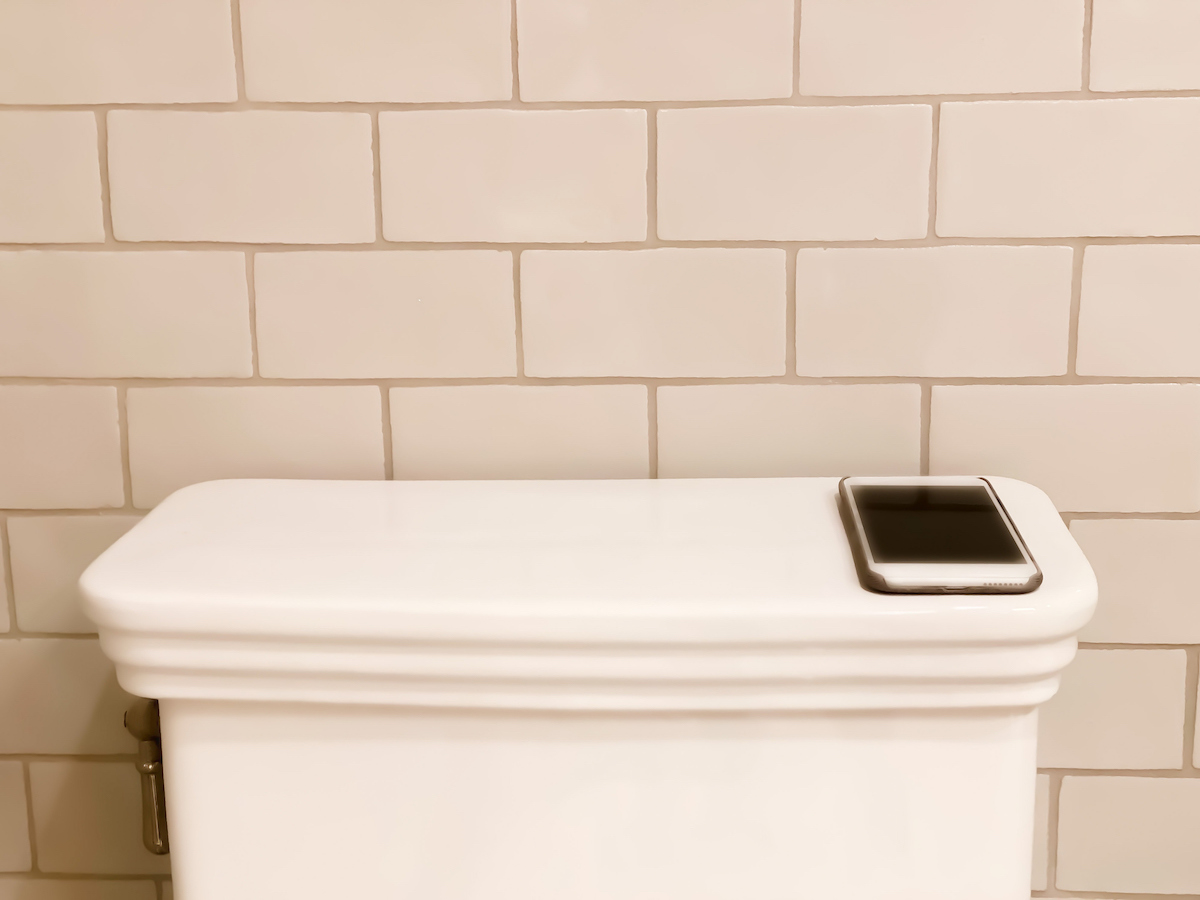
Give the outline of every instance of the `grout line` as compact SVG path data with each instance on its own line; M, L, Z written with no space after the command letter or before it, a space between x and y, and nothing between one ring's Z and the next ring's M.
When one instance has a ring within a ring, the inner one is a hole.
M593 250L646 249L647 241L547 242L463 241L393 241L385 239L380 241L349 243L261 243L230 241L116 241L110 245L99 242L0 242L0 250L45 250L111 252L183 251L209 250L266 253L335 252L376 252L380 250L510 250L520 248L547 250ZM1141 236L980 237L954 235L910 239L808 240L729 239L725 240L655 240L655 246L689 249L798 249L896 249L957 246L1074 247L1080 244L1114 246L1200 245L1200 235Z
M796 270L798 263L798 250L788 249L785 256L784 365L785 377L798 377L798 336L797 332L798 306L798 294Z
M116 763L137 762L139 754L135 753L112 753L108 754L82 753L0 753L0 760L9 761L17 761L26 763L41 762L79 761L84 762L111 762Z
M1081 304L1083 267L1086 245L1081 241L1075 241L1073 248L1072 268L1069 311L1066 374L1071 377L1076 374L1077 366L1079 319Z
M932 125L930 159L928 179L929 198L927 232L927 238L932 240L938 237L936 230L937 218L937 190L940 135L940 121L941 103L933 103L932 108Z
M381 393L381 415L383 438L384 464L384 480L394 480L393 445L390 400L390 392L388 386L380 384L379 388Z
M653 479L658 479L658 425L657 384L650 382L647 386L648 447L648 478Z
M0 638L11 632L19 633L15 597L15 588L12 565L11 540L8 531L8 517L0 515L0 573L3 577L0 581L0 587L5 593L5 604L8 620L8 629L0 634Z
M26 881L53 882L122 882L135 881L153 884L158 883L155 876L151 876L144 873L132 873L120 874L85 872L81 873L71 872L46 872L40 871L10 872L0 872L0 885L7 883L18 883ZM170 876L157 876L163 881L171 881ZM62 897L59 892L44 896ZM16 897L25 898L28 894L20 893ZM95 893L86 895L94 898ZM129 896L124 893L118 896ZM14 896L9 893L4 896Z
M795 0L793 12L792 59L792 90L791 99L796 100L800 98L800 44L802 16L802 0Z
M251 363L251 377L256 379L260 377L260 367L257 328L257 300L256 293L255 254L252 250L245 254L245 273L247 290Z
M1187 663L1185 678L1183 772L1194 777L1200 774L1200 768L1196 764L1200 754L1200 747L1197 743L1197 715L1198 695L1200 695L1200 646L1186 647Z
M269 101L244 99L239 53L239 99L235 101L29 104L0 103L0 111L95 111L100 109L164 111L224 112L248 109L308 112L432 111L439 110L510 109L579 110L644 108L644 101L578 100L526 101L518 99L469 101ZM938 102L979 103L1000 101L1018 103L1070 100L1090 100L1094 101L1200 97L1200 89L1158 89L1103 92L1086 90L1027 92L844 95L837 96L804 94L780 98L663 100L654 102L668 109L757 107L768 106L806 107L906 105L927 105ZM514 86L518 81L514 67Z
M37 837L34 814L32 783L29 762L27 758L21 762L25 793L27 825L31 859L30 872L36 873L40 871L39 867Z
M106 248L116 242L113 227L108 152L107 113L104 109L97 109L95 114L97 131L97 144L101 199L102 223L104 234L104 244Z
M510 7L510 46L511 74L512 78L511 85L511 102L521 105L519 83L519 41L517 0L511 0Z
M375 219L375 245L382 245L385 239L384 233L382 195L381 142L379 112L374 110L371 114L371 131L373 170L374 211Z
M1060 799L1063 775L1059 773L1049 772L1050 781L1048 806L1046 890L1050 892L1056 890L1058 855L1058 846Z
M919 471L920 475L930 475L930 450L931 416L932 383L927 382L921 382L920 387L921 392L920 403L920 432Z
M645 110L646 120L646 232L644 246L654 247L660 245L660 239L657 220L658 192L657 184L658 160L657 108L649 107Z
M1081 52L1081 91L1091 96L1090 75L1090 66L1093 14L1093 0L1084 0L1084 19Z
M230 0L231 25L237 95L238 100L236 105L241 106L247 102L244 62L242 27L240 9L240 0Z
M513 269L512 275L513 282L514 324L516 378L522 381L525 377L525 360L523 342L523 324L521 298L520 258L522 253L521 249L515 249L511 252ZM505 379L506 383L512 379Z
M392 387L409 386L446 386L525 383L520 376L500 376L423 377L417 376L373 377L261 377L253 378L230 376L88 378L53 376L0 376L0 386L72 386L159 387L244 387L249 385L293 387L342 386L378 386L382 381ZM1139 377L1119 376L961 376L924 380L934 386L1121 386L1126 385L1171 386L1200 384L1200 377L1156 376ZM663 378L661 383L675 385L746 384L798 384L821 385L910 384L920 379L910 376L880 375L843 376L807 375L785 376L683 376ZM646 376L547 376L537 376L536 384L549 385L641 384ZM1122 513L1101 511L1102 517L1162 517L1171 511ZM1064 514L1083 517L1089 514L1085 511L1063 510Z
M122 472L124 504L120 512L127 512L134 509L132 494L132 485L127 393L129 388L124 385L116 385L120 457Z
M33 639L44 640L62 640L93 641L98 638L97 632L49 632L27 631L14 627L8 632L0 634L0 641ZM4 754L0 754L1 759Z

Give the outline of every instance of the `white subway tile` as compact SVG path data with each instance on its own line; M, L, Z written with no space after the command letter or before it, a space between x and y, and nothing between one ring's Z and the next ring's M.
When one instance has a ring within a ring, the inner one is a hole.
M31 850L28 829L25 781L21 762L13 760L0 760L0 872L22 872L31 869ZM4 891L4 881L0 879L0 900L7 900Z
M185 3L163 3L158 0L58 0L43 2L16 2L0 3L0 104L182 103L231 101L237 98L230 6L226 0L191 0Z
M1195 560L1200 559L1200 521L1115 519L1109 520L1072 520L1070 531L1089 559L1099 582L1099 602L1095 615L1079 634L1082 641L1117 643L1165 643L1200 644L1200 603L1196 602Z
M120 506L124 503L116 390L111 387L73 386L9 386L0 386L0 508L87 508Z
M717 377L785 374L785 251L775 249L664 249L631 251L527 251L521 255L521 304L525 373L533 377L584 376Z
M772 384L669 386L657 389L659 477L729 477L917 474L919 467L920 423L920 388L916 385L797 386Z
M247 96L258 101L374 101L385 102L476 101L508 99L512 96L510 0L440 0L434 3L411 0L243 0L240 7Z
M397 241L558 242L642 241L646 236L646 112L634 109L540 110L475 109L380 113L384 237Z
M0 243L100 242L104 240L96 115L90 112L0 111ZM5 80L0 68L0 85Z
M924 238L927 230L932 107L921 105L794 108L777 106L661 110L658 114L658 237L674 240L779 240L798 241Z
M152 855L141 845L142 821L139 774L131 762L36 761L30 763L34 826L40 871L59 873L120 874L166 873L170 871L170 857Z
M679 100L783 98L792 95L794 0L517 0L521 99L527 101Z
M391 416L395 475L396 479L543 478L645 478L648 474L647 389L641 385L603 385L560 387L483 385L479 386L401 388L391 390Z
M1038 766L1049 768L1102 769L1180 769L1183 760L1186 654L1184 650L1081 650L1063 675L1059 692L1039 710Z
M836 376L894 375L940 377L1010 377L1065 374L1067 366L1073 252L1070 247L948 246L898 249L800 249L796 269L796 319L797 371L803 375Z
M903 95L1071 91L1080 89L1084 7L1083 0L904 0L804 0L799 44L800 92L813 95Z
M174 377L251 375L249 307L243 254L223 252L121 252L24 251L0 254L0 281L6 288L0 295L0 375L67 377Z
M937 233L942 236L1045 237L1101 235L1126 236L1200 234L1200 139L1200 101L1199 97L1068 101L945 103L941 109L937 193Z
M16 614L19 627L26 632L93 633L96 628L82 611L77 582L84 569L102 552L139 521L139 517L122 515L88 516L29 516L9 517L8 524Z
M325 387L189 387L135 388L128 391L129 447L134 506L150 508L175 490L196 482L232 478L377 479L383 476L382 406L379 388L365 386Z
M976 385L972 386L937 386L933 387L930 438L930 470L932 474L995 474L1024 479L1046 490L1060 510L1125 512L1190 511L1200 510L1200 385Z
M375 238L370 116L366 113L267 111L207 112L116 110L108 113L109 170L114 233L122 241L199 241L317 243L369 242Z
M1093 0L1091 36L1090 85L1093 91L1187 90L1200 89L1200 6L1193 0Z
M0 900L156 900L155 883L150 880L115 880L93 881L74 879L57 879L40 877L35 879L12 878L0 880Z
M1088 246L1084 255L1081 304L1079 311L1077 373L1090 375L1190 377L1200 375L1200 343L1194 338L1200 331L1200 245L1143 245Z
M1050 782L1049 775L1039 774L1036 779L1035 798L1035 816L1031 887L1035 891L1047 889L1048 880L1049 828Z
M512 255L506 251L388 251L258 253L255 263L257 333L260 369L264 376L292 378L449 377L513 376L517 374Z
M91 639L52 639L30 638L0 640L0 720L6 724L0 731L0 753L76 754L81 753L132 753L137 745L123 727L122 717L130 697L118 686L113 666L102 653L98 641Z
M1112 777L1064 777L1060 797L1056 887L1073 891L1170 894L1200 894L1200 855L1196 851L1196 837L1200 832L1200 778Z

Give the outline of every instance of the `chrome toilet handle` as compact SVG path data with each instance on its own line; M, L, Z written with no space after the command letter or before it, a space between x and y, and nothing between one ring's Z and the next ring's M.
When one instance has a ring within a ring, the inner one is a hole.
M137 699L127 710L124 717L125 728L139 741L137 765L141 778L143 832L143 844L152 854L163 855L169 853L169 848L163 775L160 722L158 701L153 699Z

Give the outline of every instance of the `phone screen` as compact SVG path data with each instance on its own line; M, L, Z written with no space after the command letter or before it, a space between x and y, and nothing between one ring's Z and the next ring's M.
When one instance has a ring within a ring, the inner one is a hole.
M872 556L877 563L968 563L1001 564L1022 563L1025 558L1007 526L1002 513L984 486L965 486L860 485L853 488L853 495Z

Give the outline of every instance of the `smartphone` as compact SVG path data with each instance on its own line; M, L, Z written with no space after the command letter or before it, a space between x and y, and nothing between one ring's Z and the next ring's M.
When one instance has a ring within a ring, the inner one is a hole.
M985 478L965 476L909 476L905 477L846 477L838 485L843 518L863 585L872 590L891 593L1022 593L1034 590L1042 582L1042 574L991 484Z

